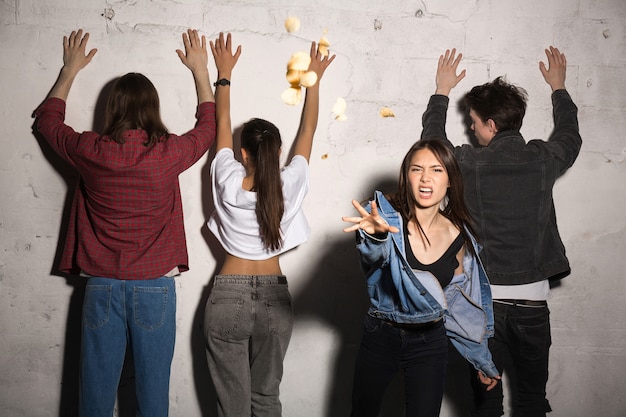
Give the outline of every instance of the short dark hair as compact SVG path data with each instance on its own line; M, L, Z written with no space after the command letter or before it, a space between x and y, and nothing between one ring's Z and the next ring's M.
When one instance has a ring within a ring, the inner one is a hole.
M466 112L472 110L485 122L490 119L494 121L498 131L514 130L518 132L521 128L527 105L527 93L523 88L512 85L505 81L503 77L499 77L491 82L481 85L473 87L463 98L463 102Z
M161 140L167 139L168 131L160 118L160 104L157 90L149 79L140 73L128 73L116 80L109 95L105 113L104 135L109 135L112 140L118 143L124 143L123 134L126 130L141 129L147 131L147 139L144 143L145 146L151 146Z

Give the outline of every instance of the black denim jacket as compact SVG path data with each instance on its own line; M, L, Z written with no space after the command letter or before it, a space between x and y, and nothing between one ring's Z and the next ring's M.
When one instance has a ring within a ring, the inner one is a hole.
M447 138L445 131L446 116L449 100L447 96L433 95L423 116L423 126L422 139L443 139L455 153L462 170L466 203L475 221L479 240L484 249L480 255L491 284L499 285L515 285L535 282L546 279L560 279L570 274L570 268L563 244L558 231L552 192L556 179L572 166L579 153L582 143L578 127L577 108L566 90L557 90L552 94L554 129L547 141L533 139L527 143L518 131L499 132L486 147L474 147L470 145L454 146Z

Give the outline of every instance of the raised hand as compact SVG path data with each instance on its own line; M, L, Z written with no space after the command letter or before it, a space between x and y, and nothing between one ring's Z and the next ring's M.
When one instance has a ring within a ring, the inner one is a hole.
M215 101L214 95L210 84L208 68L208 54L206 46L206 39L204 35L200 36L197 30L188 29L187 32L182 34L183 43L185 51L178 49L176 51L182 63L191 70L195 82L198 101L198 104Z
M79 71L89 64L96 53L98 49L91 49L86 55L86 48L90 33L86 33L83 37L83 32L80 28L78 31L72 31L70 35L63 37L63 60L64 64L56 81L48 95L49 98L57 98L66 101L75 78Z
M352 204L360 214L360 217L342 217L343 221L354 223L355 224L342 230L345 232L352 232L361 229L371 235L386 233L395 233L399 232L399 229L393 226L388 225L378 213L377 205L375 201L371 201L371 213L368 213L356 200L352 200Z
M566 58L564 54L560 52L557 48L551 46L545 50L548 62L548 68L544 63L540 61L539 66L541 72L545 80L551 87L553 91L560 89L565 89L566 68L567 64Z
M97 49L91 49L88 54L85 54L87 44L89 37L89 33L85 33L83 37L83 32L81 28L77 31L72 31L70 35L63 38L63 56L64 68L74 75L90 63L93 57L96 53Z
M183 41L185 52L179 49L175 50L182 63L194 73L201 71L208 71L207 67L208 61L208 55L206 45L206 39L204 35L200 36L197 30L188 29L187 32L182 34Z
M457 69L463 55L460 53L456 57L456 49L454 48L451 50L446 50L445 55L441 55L439 58L436 76L436 90L435 94L439 94L448 96L452 88L453 88L466 76L466 70L462 70L461 73L457 74Z
M224 41L224 34L221 32L215 42L211 41L210 44L211 49L218 72L220 78L224 77L229 79L233 69L237 62L241 53L241 45L238 46L234 54L232 51L232 41L231 34L228 33Z
M311 61L308 70L316 73L317 77L317 81L316 85L318 85L327 67L332 63L336 56L337 55L324 55L320 53L315 42L311 43L310 55Z

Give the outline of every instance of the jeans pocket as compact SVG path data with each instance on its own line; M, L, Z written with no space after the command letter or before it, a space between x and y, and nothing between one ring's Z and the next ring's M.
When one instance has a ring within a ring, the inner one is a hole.
M133 287L134 321L137 326L147 330L155 330L159 328L164 324L166 315L166 309L168 301L168 288L162 287Z
M208 301L205 316L206 324L205 329L213 333L221 335L227 335L235 333L239 327L242 311L241 313L243 303L242 294L237 291L222 290L214 287Z
M275 334L291 333L293 326L293 316L290 296L287 292L284 296L279 299L266 301L266 305L269 322L269 332Z
M364 319L364 323L363 325L364 331L370 333L374 333L378 331L383 325L381 320L373 317L368 314L367 314Z
M109 317L111 306L111 301L112 285L87 285L85 293L83 309L83 323L86 328L95 329L105 325L109 321Z
M535 318L531 320L526 320L518 319L516 324L518 335L520 342L520 355L529 360L535 360L542 359L548 355L548 350L551 344L550 325L548 315L539 318Z

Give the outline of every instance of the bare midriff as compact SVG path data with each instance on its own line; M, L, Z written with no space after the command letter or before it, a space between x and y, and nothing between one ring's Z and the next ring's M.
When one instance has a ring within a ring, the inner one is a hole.
M228 254L227 254L220 272L221 275L282 275L282 273L279 262L279 257L277 256L264 260L250 260L241 258Z

